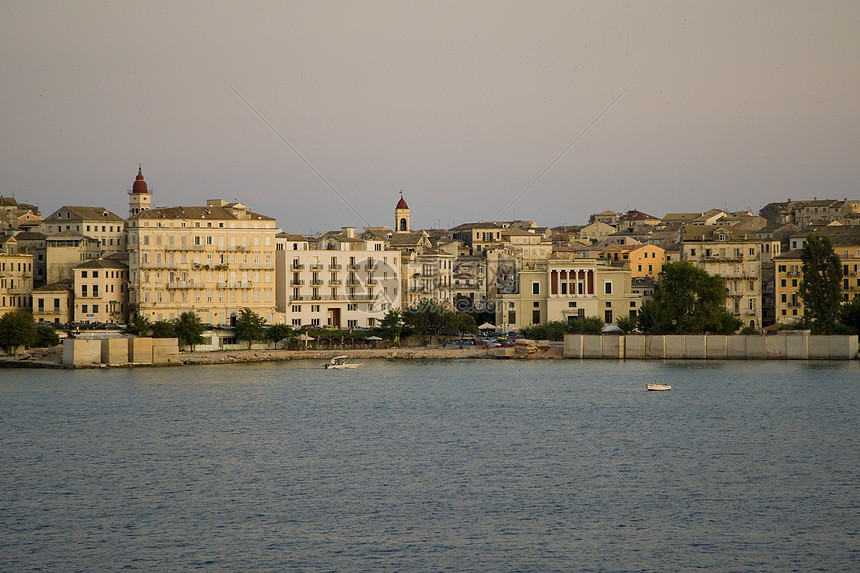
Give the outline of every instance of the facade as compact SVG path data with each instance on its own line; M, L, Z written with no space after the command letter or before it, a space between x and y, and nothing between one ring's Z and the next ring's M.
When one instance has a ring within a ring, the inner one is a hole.
M296 327L306 326L340 328L375 327L389 310L401 308L400 251L384 249L384 241L363 239L356 237L354 228L343 228L340 233L328 233L314 241L298 235L279 234L276 239L276 253L277 281L276 294L278 321Z
M719 275L725 280L727 291L726 309L734 316L742 321L743 326L758 329L762 327L762 268L761 245L756 236L733 231L729 226L688 226L683 229L680 255L682 261L691 262L711 275Z
M519 272L519 289L516 293L500 295L496 311L496 323L504 328L525 326L551 321L570 321L596 316L611 324L620 316L637 315L642 298L632 292L630 269L620 266L612 266L596 259L552 259L542 268Z
M65 230L46 237L45 262L45 279L46 283L67 281L72 283L74 276L74 267L88 260L97 258L102 254L101 243L99 239L88 237L75 230Z
M269 322L274 320L275 300L275 238L278 231L273 218L250 211L245 205L212 198L205 206L184 206L142 210L128 220L129 270L129 312L141 314L152 321L171 320L186 311L194 311L205 324L230 324L246 306Z
M22 231L15 235L19 252L32 254L34 258L34 269L33 273L34 287L44 285L47 278L47 238L44 234L37 232L26 232Z
M453 273L455 257L448 253L434 249L425 249L421 252L402 253L402 257L403 289L403 307L408 308L418 305L422 299L432 299L447 308L452 308L454 301L454 286Z
M99 241L100 249L102 253L120 252L126 250L126 243L125 222L121 217L102 207L63 206L46 218L42 224L42 232L49 237L65 231L72 231Z
M44 322L62 325L71 322L72 312L72 289L69 283L59 282L44 285L33 290L33 318L38 322Z
M85 323L126 323L129 317L128 310L128 266L121 262L108 259L94 259L74 267L74 288L73 321Z
M29 254L19 254L8 244L12 241L6 241L6 248L0 251L0 317L10 312L22 311L31 312L32 308L33 274L33 256Z
M826 224L834 222L845 224L852 223L860 212L860 201L847 199L839 200L819 200L815 198L811 200L793 201L789 199L784 202L770 203L760 210L760 215L766 219L769 224L780 224L791 223L803 228L813 224Z
M775 319L777 323L788 323L803 317L804 307L799 291L799 285L803 278L802 267L802 249L806 242L808 231L803 231L790 236L791 244L800 245L800 248L789 251L773 258L774 274ZM838 227L823 227L810 229L818 234L828 236L836 254L840 257L843 272L842 281L843 300L848 301L860 296L860 226Z

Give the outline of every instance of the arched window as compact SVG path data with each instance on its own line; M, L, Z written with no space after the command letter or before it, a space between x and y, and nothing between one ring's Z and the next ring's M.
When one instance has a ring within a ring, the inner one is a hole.
M401 218L400 223L400 231L407 231L407 221L405 218Z

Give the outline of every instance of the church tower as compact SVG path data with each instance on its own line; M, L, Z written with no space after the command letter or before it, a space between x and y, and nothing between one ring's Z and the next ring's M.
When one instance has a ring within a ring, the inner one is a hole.
M133 184L133 187L128 191L129 197L129 218L141 212L151 208L151 197L152 193L149 190L142 174L142 169L139 164L139 171Z
M411 232L410 223L410 217L409 208L402 195L402 190L400 193L401 197L395 208L395 233L406 233Z

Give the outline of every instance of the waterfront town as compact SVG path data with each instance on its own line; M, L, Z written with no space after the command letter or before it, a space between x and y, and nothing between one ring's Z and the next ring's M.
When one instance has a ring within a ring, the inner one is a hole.
M599 317L608 325L625 316L634 316L659 286L661 269L669 262L687 261L726 281L726 309L748 330L759 331L803 317L804 307L797 288L802 278L801 252L810 233L828 236L843 266L843 299L860 297L860 200L807 198L768 203L757 212L719 210L655 215L636 210L617 212L610 210L583 216L583 223L549 228L528 220L466 222L449 229L414 229L406 196L393 194L392 226L338 229L312 236L284 232L263 207L211 198L203 205L154 207L157 197L139 169L127 193L129 209L125 217L99 206L61 205L45 216L36 205L18 203L14 197L0 197L0 316L13 311L30 311L37 323L89 327L126 324L136 314L153 322L173 319L190 310L214 328L231 326L243 308L251 309L269 324L344 329L375 328L390 310L408 308L429 300L451 310L481 313L501 332L541 323Z

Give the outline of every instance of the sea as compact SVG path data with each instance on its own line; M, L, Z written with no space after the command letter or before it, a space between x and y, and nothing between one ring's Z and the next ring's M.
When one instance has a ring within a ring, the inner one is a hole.
M325 370L320 361L153 368L82 370L0 370L0 571L688 571L859 571L860 561L860 361L795 361L368 360L354 370ZM645 384L656 380L673 386L669 392L647 392Z

